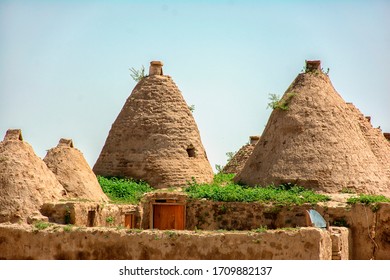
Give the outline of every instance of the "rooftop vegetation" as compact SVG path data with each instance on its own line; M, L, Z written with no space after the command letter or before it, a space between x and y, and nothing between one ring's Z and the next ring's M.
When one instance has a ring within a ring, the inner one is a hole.
M388 198L382 195L376 195L360 194L359 196L355 196L351 197L346 202L353 205L354 204L360 203L371 207L372 211L375 212L379 210L380 206L378 203L385 202L390 202L390 198Z
M98 181L102 188L103 192L114 202L120 203L124 203L137 204L141 198L144 193L154 191L146 182L142 181L137 181L130 179L122 179L114 177L109 178L98 176Z
M137 82L141 81L145 76L146 78L145 70L145 66L144 68L143 64L139 70L134 68L133 67L129 69L131 73L130 74L131 78L135 81Z
M191 198L198 199L206 199L214 201L233 202L255 202L274 203L280 205L300 205L304 203L308 203L315 204L322 201L329 201L329 197L293 184L286 184L277 186L273 185L262 187L257 186L255 187L242 186L233 182L234 174L227 174L219 173L214 176L213 182L209 184L199 184L193 179L184 190ZM137 181L129 179L107 178L99 176L98 180L103 190L113 202L122 203L128 203L135 204L139 202L144 193L155 191L145 181Z
M194 181L191 182L185 190L190 197L198 199L204 198L215 201L234 202L257 202L274 203L282 205L288 205L292 204L296 205L300 205L304 203L309 203L314 204L323 201L327 201L331 199L327 196L316 193L303 187L292 184L286 184L277 186L273 185L262 187L257 186L255 187L242 186L234 183L233 180L234 174L224 174L220 173L215 175L213 183L209 184L199 184Z
M278 109L285 111L289 109L289 105L292 99L296 94L297 93L290 92L281 98L276 94L269 94L269 98L270 102L268 104L267 108Z
M359 196L355 196L348 199L347 202L347 203L352 204L360 203L368 205L375 203L384 202L390 202L390 198L388 198L382 195L374 195L360 194Z

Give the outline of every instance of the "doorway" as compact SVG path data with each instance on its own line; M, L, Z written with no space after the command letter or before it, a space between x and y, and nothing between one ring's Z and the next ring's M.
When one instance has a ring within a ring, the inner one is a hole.
M125 220L124 225L125 223L125 228L131 229L135 228L135 215L133 214L125 214Z
M88 217L87 226L89 227L93 227L95 225L95 221L96 211L92 210L90 211L88 211Z
M152 214L152 228L163 230L172 230L170 229L179 230L185 230L185 204L173 204L157 203L152 205L153 209Z

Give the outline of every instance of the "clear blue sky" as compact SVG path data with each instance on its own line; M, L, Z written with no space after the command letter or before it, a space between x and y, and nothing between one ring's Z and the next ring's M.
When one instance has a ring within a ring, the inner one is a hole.
M238 150L253 135L261 134L271 111L266 109L270 93L282 94L304 66L304 59L321 59L324 68L330 68L330 77L336 89L346 101L352 102L366 115L372 116L372 124L390 133L390 1L239 1L0 1L0 130L3 136L8 128L21 128L26 141L30 143L39 156L44 157L46 150L56 145L61 137L72 138L75 144L84 154L91 166L95 163L111 126L135 84L129 74L129 67L140 68L142 64L147 68L151 60L163 60L165 73L172 76L189 105L195 104L195 116L211 165L226 163L226 152Z

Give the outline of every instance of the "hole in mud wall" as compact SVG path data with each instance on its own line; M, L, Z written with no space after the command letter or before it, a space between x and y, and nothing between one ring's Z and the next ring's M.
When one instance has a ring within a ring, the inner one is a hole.
M135 215L133 214L125 214L125 222L124 220L125 227L130 229L135 228Z
M93 211L88 211L88 217L87 226L89 227L93 227L95 224L96 211L92 210Z
M194 149L194 147L190 147L186 149L188 156L189 157L196 157L195 147Z

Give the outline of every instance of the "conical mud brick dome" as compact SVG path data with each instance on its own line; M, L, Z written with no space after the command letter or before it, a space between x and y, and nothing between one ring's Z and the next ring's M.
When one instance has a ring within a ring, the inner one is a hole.
M73 141L70 139L60 139L59 143L56 147L49 150L45 156L44 161L49 168L55 175L58 180L67 192L67 197L70 198L85 199L93 201L108 201L107 197L103 192L99 184L95 175L89 166L81 152L73 146Z
M65 195L65 191L52 172L47 167L43 161L35 154L31 146L27 143L23 141L21 131L17 129L7 131L4 141L0 142L0 223L8 221L13 222L25 222L41 217L39 210L44 203L57 201Z
M349 109L352 116L358 121L360 128L368 143L373 153L377 158L379 162L383 167L389 181L390 183L390 142L387 140L385 135L380 128L374 128L371 124L371 117L365 116L351 103L347 103Z
M299 184L308 188L329 193L336 193L346 188L352 189L359 193L390 194L390 180L388 171L389 155L389 146L384 137L374 133L368 126L366 133L362 129L367 126L366 120L358 120L359 114L348 105L334 89L328 76L322 72L319 61L308 61L305 73L300 73L287 90L279 103L275 104L275 108L270 117L260 140L240 173L235 177L235 181L250 185L259 185L278 184L290 182ZM372 148L379 143L382 151L378 151Z
M171 77L162 74L162 63L158 61L151 62L149 76L142 79L135 87L112 126L100 155L93 169L95 174L105 176L117 176L144 180L154 187L159 188L184 185L193 178L198 182L210 182L214 176L202 144L197 126L190 110L178 88Z
M246 162L252 153L255 146L259 140L261 138L258 136L250 136L249 143L240 148L234 156L229 161L224 167L222 171L223 173L227 174L232 173L236 174L240 172L244 166Z

